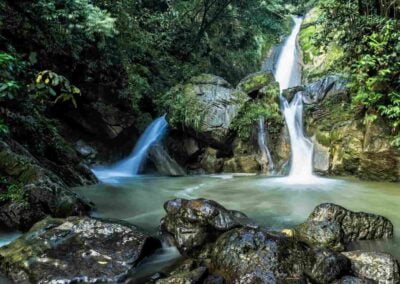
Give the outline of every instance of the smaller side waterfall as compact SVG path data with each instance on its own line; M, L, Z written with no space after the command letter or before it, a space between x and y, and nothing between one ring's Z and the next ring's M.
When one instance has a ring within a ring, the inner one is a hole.
M295 96L290 104L287 101L282 95L281 98L281 102L287 126L288 127L291 144L291 149L292 155L291 162L290 177L295 179L300 178L307 179L313 175L313 143L303 134L303 100L301 92L298 92Z
M134 148L133 152L126 158L120 161L109 167L97 167L91 170L99 180L103 181L109 178L116 177L130 177L138 174L143 163L147 155L149 148L155 143L162 139L167 129L168 124L164 116L158 118L151 123L146 129L139 139L137 143Z
M274 164L269 150L266 141L266 134L267 136L265 129L265 120L263 116L260 116L258 122L258 144L261 152L261 156L262 172L265 173L270 172L274 170Z

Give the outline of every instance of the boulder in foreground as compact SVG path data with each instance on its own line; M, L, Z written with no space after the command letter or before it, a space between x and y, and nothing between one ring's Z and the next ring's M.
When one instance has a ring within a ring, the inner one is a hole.
M18 283L61 283L94 282L99 283L110 282L114 283L120 280L144 257L150 254L161 245L158 241L141 232L134 226L125 222L104 220L85 217L70 217L66 219L56 219L48 218L38 223L27 233L7 246L0 248L0 271L12 280Z
M393 237L393 224L385 217L373 214L361 212L354 212L335 204L327 203L317 206L310 215L306 222L296 227L295 232L296 237L310 245L326 247L340 251L344 249L344 245L350 242L361 240L368 240L385 239Z
M163 233L179 250L183 254L189 255L199 250L207 243L211 242L224 232L234 228L242 226L249 221L243 213L236 211L228 210L216 202L211 200L201 199L191 200L179 199L176 199L165 202L164 207L167 214L162 220L161 227Z
M400 281L399 267L398 263L395 258L388 254L384 253L361 251L352 251L343 253L351 262L351 267L352 271L356 276L361 278L365 278L377 281L380 283L399 283Z

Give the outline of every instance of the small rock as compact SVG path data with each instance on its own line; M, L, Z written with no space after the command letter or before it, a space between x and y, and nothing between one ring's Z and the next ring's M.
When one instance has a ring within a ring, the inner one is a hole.
M374 284L375 282L375 281L367 279L363 279L356 277L350 276L346 276L335 282L333 283L336 284Z
M75 145L75 148L80 155L85 158L89 158L93 159L96 157L97 153L97 151L92 147L87 144L83 141L82 140L78 140Z
M205 267L199 267L192 270L178 273L174 273L170 276L169 277L158 280L154 283L158 284L197 284L204 283L200 280L204 279L205 276L207 272L207 268Z
M314 249L314 255L311 266L306 272L311 278L319 283L329 283L337 279L346 274L350 269L350 263L348 259L339 253L333 251L328 249Z
M308 221L304 223L299 225L295 229L294 233L295 237L303 241L312 246L324 247L329 248L340 251L344 250L344 245L342 242L342 232L340 224L336 222L320 221Z
M350 252L344 252L343 255L349 259L351 263L351 269L354 274L358 277L371 279L379 282L380 283L399 283L400 281L399 266L395 258L388 254L384 253L375 252L357 251L352 251Z

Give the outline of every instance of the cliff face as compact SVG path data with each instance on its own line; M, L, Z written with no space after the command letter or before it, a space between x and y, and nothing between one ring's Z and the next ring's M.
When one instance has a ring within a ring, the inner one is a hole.
M398 148L392 145L393 134L390 128L390 123L378 115L377 119L372 122L368 120L366 110L351 103L355 94L347 87L348 81L342 78L348 77L343 70L339 70L335 63L343 54L343 50L333 42L324 49L317 48L313 41L313 37L321 28L320 12L318 8L314 8L306 16L299 37L299 41L303 57L303 76L305 84L306 94L304 102L307 104L304 115L305 121L305 128L315 144L314 153L314 169L318 174L341 176L356 176L366 180L395 181L400 181L400 153Z

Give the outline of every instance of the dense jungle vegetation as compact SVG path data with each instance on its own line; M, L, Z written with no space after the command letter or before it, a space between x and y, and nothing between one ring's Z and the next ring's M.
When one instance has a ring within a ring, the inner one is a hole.
M355 106L362 106L368 114L368 119L373 120L379 115L385 117L391 125L395 139L394 143L400 145L399 127L400 123L400 39L399 25L400 5L399 0L327 0L315 1L251 0L247 1L235 0L158 1L54 0L24 1L0 0L0 104L5 107L16 108L25 113L39 112L48 114L56 106L58 110L65 108L78 107L82 100L95 100L99 94L106 94L103 99L128 105L127 110L137 117L144 111L154 115L177 99L163 95L172 86L200 73L212 73L223 77L234 84L247 74L258 70L261 62L272 45L288 32L290 25L289 14L294 13L304 13L316 5L319 10L318 31L310 35L310 44L315 49L314 53L320 53L334 42L340 51L329 72L345 73L354 92L353 101ZM0 135L8 135L13 126L7 123L7 117L3 115L0 121ZM178 103L179 108L184 108L186 102ZM51 131L57 131L56 126L50 126Z
M308 43L315 48L314 54L327 52L331 54L332 61L328 72L343 73L349 80L349 85L352 91L352 97L353 107L363 109L366 113L366 122L375 120L380 116L386 119L391 126L394 137L393 144L400 147L400 136L399 132L400 122L400 17L400 0L376 0L358 1L336 0L325 0L319 2L315 18L317 27L310 30L312 34Z

